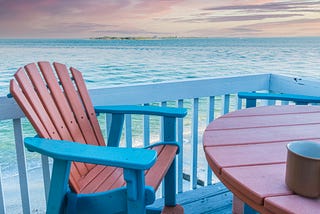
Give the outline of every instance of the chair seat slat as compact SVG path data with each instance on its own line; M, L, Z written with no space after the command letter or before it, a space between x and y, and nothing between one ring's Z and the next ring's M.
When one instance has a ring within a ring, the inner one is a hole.
M151 186L152 186L156 189L158 188L162 180L158 178L163 178L166 173L168 170L172 162L176 155L177 150L178 150L177 146L169 145L164 145L160 153L158 153L157 160L157 161L151 169L147 171L146 176L146 185Z

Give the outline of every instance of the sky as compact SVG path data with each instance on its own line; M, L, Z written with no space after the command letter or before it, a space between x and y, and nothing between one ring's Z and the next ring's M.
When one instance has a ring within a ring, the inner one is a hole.
M168 36L187 37L285 37L320 36L320 1L314 0L224 0L0 0L0 38L85 38L105 36L155 36L164 37Z

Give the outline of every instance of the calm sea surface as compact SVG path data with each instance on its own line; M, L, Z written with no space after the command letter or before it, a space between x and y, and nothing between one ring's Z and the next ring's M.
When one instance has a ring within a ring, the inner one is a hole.
M157 82L206 77L217 77L234 75L264 73L274 73L294 76L320 79L320 37L312 38L271 38L265 39L261 38L239 39L214 38L210 39L178 39L156 40L49 40L0 40L0 95L5 96L8 92L8 83L14 72L20 67L30 62L45 61L57 61L77 68L82 71L89 88L97 88L109 85L114 85ZM3 170L9 169L14 160L12 155L13 141L7 138L7 132L13 129L6 123L1 121L0 142L1 155L0 163Z
M153 82L204 77L216 77L257 73L270 73L285 74L302 77L320 78L320 37L315 38L294 38L250 39L179 39L157 40L0 40L0 95L6 95L8 91L8 82L12 75L19 67L31 62L44 61L58 61L77 68L83 72L89 88L95 88L112 85Z

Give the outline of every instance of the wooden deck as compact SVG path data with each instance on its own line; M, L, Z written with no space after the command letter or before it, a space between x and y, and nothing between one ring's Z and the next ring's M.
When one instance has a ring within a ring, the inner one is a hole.
M197 189L188 191L182 193L177 196L177 203L181 205L184 209L185 214L228 214L232 213L232 193L220 182L209 186L201 187ZM157 208L163 206L163 199L159 199L151 206Z

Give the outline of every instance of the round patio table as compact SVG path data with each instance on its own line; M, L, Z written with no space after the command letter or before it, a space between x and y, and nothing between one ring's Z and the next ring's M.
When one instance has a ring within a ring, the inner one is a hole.
M285 174L287 150L286 146L288 142L297 141L320 141L320 107L314 106L300 106L289 105L285 106L268 106L244 109L226 114L210 123L204 132L203 144L206 157L211 168L224 185L234 194L236 198L247 204L252 208L261 213L304 213L309 214L316 213L320 213L320 198L313 199L300 196L295 194L289 190L285 183Z

